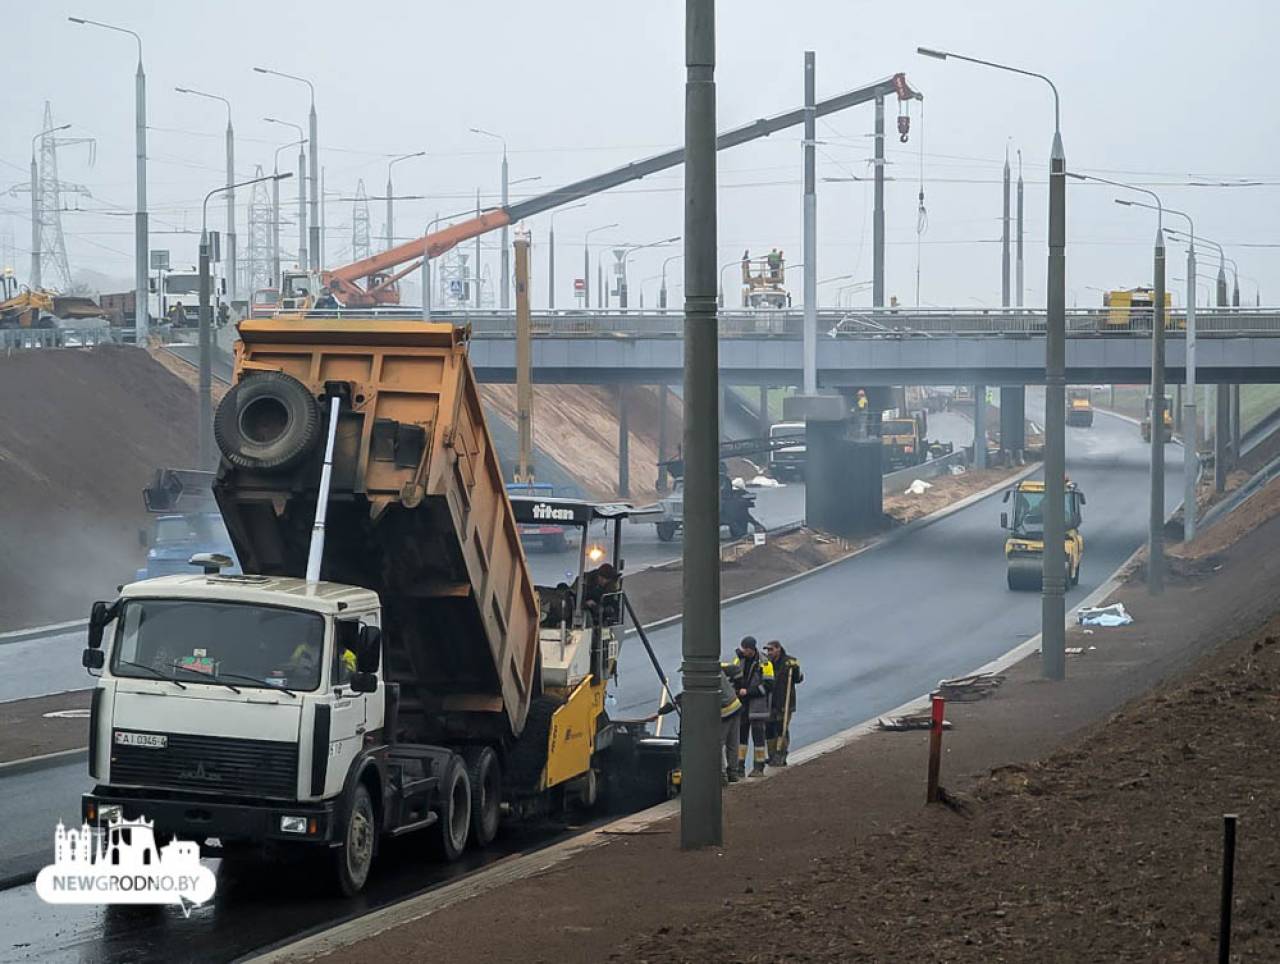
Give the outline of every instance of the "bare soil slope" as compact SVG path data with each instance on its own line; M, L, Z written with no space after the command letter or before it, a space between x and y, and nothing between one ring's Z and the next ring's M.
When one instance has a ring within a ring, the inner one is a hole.
M562 464L593 498L612 498L618 494L618 393L625 390L628 407L630 498L637 503L656 499L655 485L659 430L659 392L647 386L538 385L534 387L533 417L534 443ZM482 395L488 410L514 427L516 421L516 386L489 384L482 386ZM682 431L680 399L668 392L667 419L668 458L675 453Z
M188 386L137 348L103 345L91 350L30 351L0 358L0 585L0 631L84 616L90 601L111 595L119 583L131 578L142 557L137 530L149 524L140 493L156 466L189 466L194 460L195 395Z

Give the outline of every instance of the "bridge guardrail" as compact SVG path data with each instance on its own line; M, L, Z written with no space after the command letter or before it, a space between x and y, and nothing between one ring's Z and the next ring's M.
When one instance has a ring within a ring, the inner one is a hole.
M134 329L102 326L86 328L56 328L36 329L32 328L0 329L0 350L7 352L29 350L92 346L102 344L134 342Z

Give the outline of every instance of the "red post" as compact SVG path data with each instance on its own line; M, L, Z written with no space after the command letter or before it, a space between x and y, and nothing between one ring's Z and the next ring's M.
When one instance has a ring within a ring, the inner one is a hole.
M932 707L930 729L930 740L928 770L927 803L934 803L940 800L939 780L945 700L942 696L936 694L931 697Z

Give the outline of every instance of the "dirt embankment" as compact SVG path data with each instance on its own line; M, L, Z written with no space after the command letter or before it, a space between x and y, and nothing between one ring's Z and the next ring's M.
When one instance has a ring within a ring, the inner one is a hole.
M618 491L618 421L619 391L626 394L629 437L630 499L638 503L654 500L658 458L660 391L647 386L538 385L534 387L533 414L534 443L564 466L593 498L614 498ZM516 396L515 385L482 385L482 395L488 409L514 427L516 423ZM668 458L674 455L682 434L682 406L679 398L668 391L666 422Z
M0 408L0 546L0 631L66 620L84 615L91 600L110 596L118 584L131 578L142 556L137 530L149 524L140 493L156 466L191 466L195 455L196 396L181 380L138 349L107 345L88 350L31 351L0 358L0 379L4 400Z

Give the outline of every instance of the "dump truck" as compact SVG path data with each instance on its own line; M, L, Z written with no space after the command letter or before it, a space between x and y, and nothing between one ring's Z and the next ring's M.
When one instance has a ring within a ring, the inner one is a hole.
M1005 490L1002 501L1006 504L1012 502L1012 519L1007 511L1002 511L1000 517L1001 528L1009 531L1004 548L1007 565L1007 583L1010 590L1041 591L1043 584L1044 535L1043 505L1045 493L1044 481L1024 480ZM1079 531L1082 521L1081 509L1085 503L1084 493L1069 479L1066 483L1064 514L1066 565L1065 575L1067 587L1078 586L1085 543Z
M1161 421L1163 429L1163 441L1167 443L1172 440L1173 432L1173 422L1172 418L1173 400L1171 396L1165 394L1161 415ZM1150 443L1152 434L1152 404L1153 398L1149 393L1144 400L1144 413L1140 425L1140 432L1143 442Z
M533 585L467 353L467 328L369 316L330 321L293 315L242 321L231 387L217 409L213 434L222 455L212 489L245 574L228 574L229 559L211 553L192 558L201 571L132 583L92 608L83 664L99 677L91 702L88 765L95 787L82 798L82 817L91 824L147 817L161 836L198 841L204 854L276 857L307 852L325 857L337 891L350 896L365 887L376 853L415 831L446 861L493 840L502 818L547 815L597 804L609 789L661 800L676 784L676 741L650 736L642 723L609 720L604 694L615 673L622 607L620 530L611 567L580 573L573 587L540 590ZM529 515L567 523L604 517L620 526L630 509L536 499Z
M1068 393L1067 406L1065 419L1068 426L1089 427L1093 425L1093 412L1090 389L1070 389Z
M921 411L905 417L883 417L880 423L880 435L883 448L884 468L890 471L917 465L926 461L929 455L929 444L926 439L927 429L927 414Z

